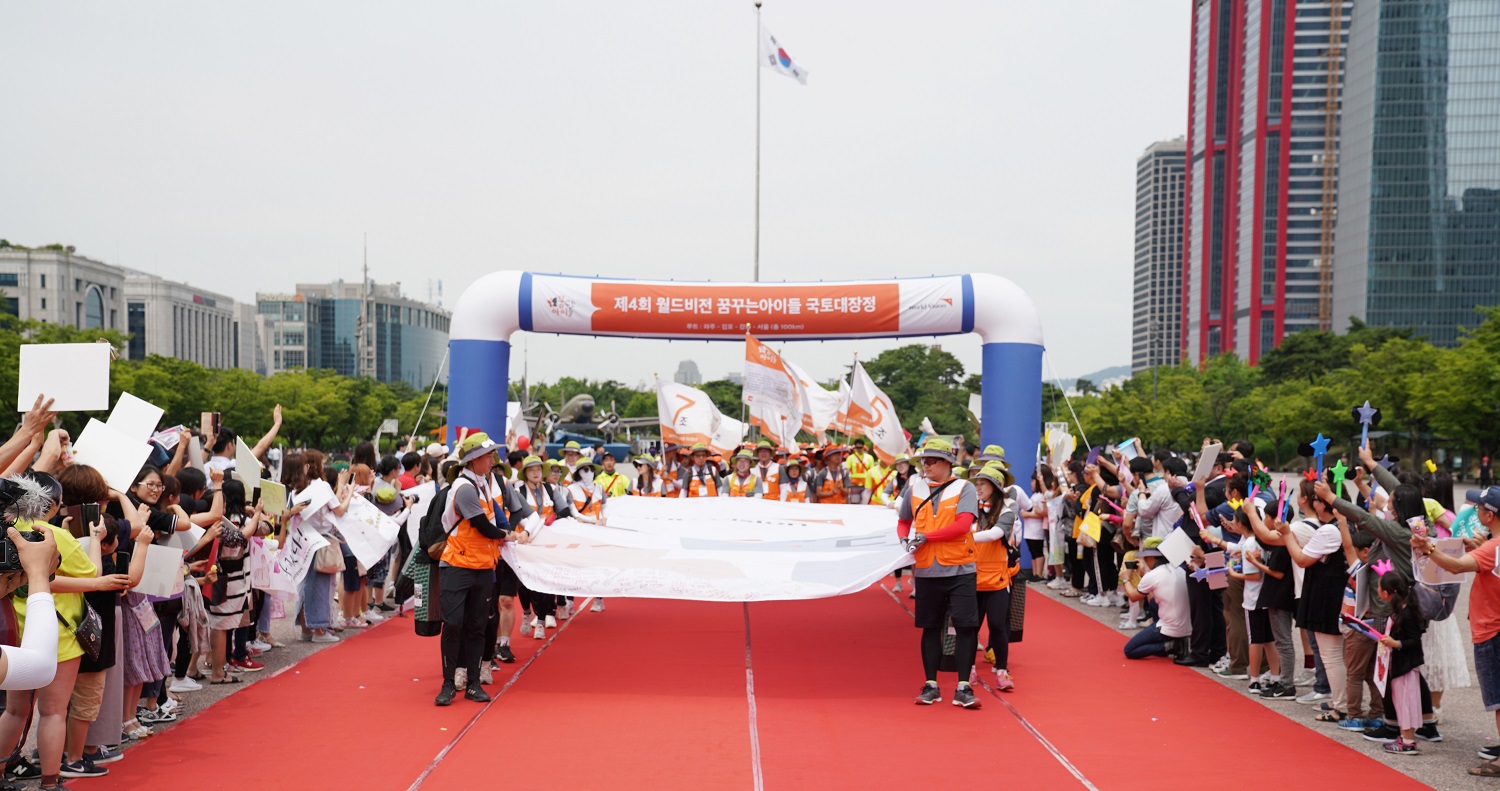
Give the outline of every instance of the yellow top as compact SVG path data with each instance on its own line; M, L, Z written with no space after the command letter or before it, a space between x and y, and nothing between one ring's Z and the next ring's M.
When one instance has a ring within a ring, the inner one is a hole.
M61 564L56 572L58 576L85 579L97 577L98 571L77 539L68 531L46 523L21 520L16 523L18 531L29 532L41 525L51 529L61 557ZM84 652L74 633L85 612L85 599L83 593L53 593L55 609L67 623L58 623L58 659L60 663L82 656ZM19 630L24 635L26 612L26 598L18 595L12 597Z

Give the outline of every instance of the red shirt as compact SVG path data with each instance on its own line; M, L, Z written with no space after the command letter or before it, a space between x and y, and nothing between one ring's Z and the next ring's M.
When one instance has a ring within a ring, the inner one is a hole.
M1476 561L1478 568L1471 591L1469 614L1473 643L1478 644L1483 643L1500 634L1500 578L1497 574L1497 562L1500 558L1500 538L1492 538L1468 555Z
M399 488L403 490L414 488L418 485L413 476L408 472L404 472L398 477Z

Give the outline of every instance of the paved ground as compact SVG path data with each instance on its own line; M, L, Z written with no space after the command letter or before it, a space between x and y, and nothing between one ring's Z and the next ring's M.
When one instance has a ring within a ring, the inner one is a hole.
M1481 762L1476 753L1481 747L1499 743L1494 716L1484 710L1477 687L1473 685L1473 661L1470 653L1471 687L1445 692L1439 726L1444 741L1435 743L1419 742L1422 754L1417 756L1392 756L1384 753L1380 744L1364 740L1359 734L1343 731L1331 725L1313 722L1312 707L1289 701L1260 701L1263 705L1297 721L1322 737L1338 741L1392 767L1413 778L1439 789L1462 791L1500 788L1500 781L1470 776L1466 770ZM1083 606L1076 598L1065 598L1041 585L1031 585L1027 595L1046 595L1079 610L1113 630L1118 622L1119 611L1115 608ZM1208 670L1183 667L1182 672L1195 672L1243 692L1248 682L1222 680ZM1468 583L1453 618L1459 618L1467 638ZM1134 632L1120 632L1125 636Z

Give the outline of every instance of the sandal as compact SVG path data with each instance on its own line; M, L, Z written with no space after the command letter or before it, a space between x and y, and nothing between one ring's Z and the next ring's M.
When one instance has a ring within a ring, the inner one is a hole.
M1343 719L1343 715L1335 711L1329 711L1318 714L1314 719L1318 722L1329 723L1338 723Z
M221 680L210 680L210 685L222 685L243 683L241 678L233 676L229 676Z
M1485 762L1467 770L1470 775L1486 777L1500 777L1500 766L1492 762Z

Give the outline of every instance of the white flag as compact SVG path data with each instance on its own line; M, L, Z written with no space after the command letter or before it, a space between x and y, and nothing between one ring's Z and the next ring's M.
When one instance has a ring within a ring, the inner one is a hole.
M798 381L774 350L747 332L742 393L743 402L750 407L752 414L758 418L768 417L777 422L783 421L801 427L801 398Z
M801 399L802 429L815 435L826 430L837 418L839 412L840 396L823 388L804 370L789 360L783 359L783 363L797 380Z
M745 427L741 422L722 415L707 394L698 389L656 379L660 423L664 442L688 446L698 443L708 445L713 451L723 455L730 454L744 437Z
M874 384L860 363L856 361L852 379L848 409L848 420L854 432L870 439L876 453L884 463L889 464L907 449L907 438L889 398Z
M795 78L804 86L807 82L808 71L794 61L773 35L762 25L761 30L760 58L762 66L782 74Z

